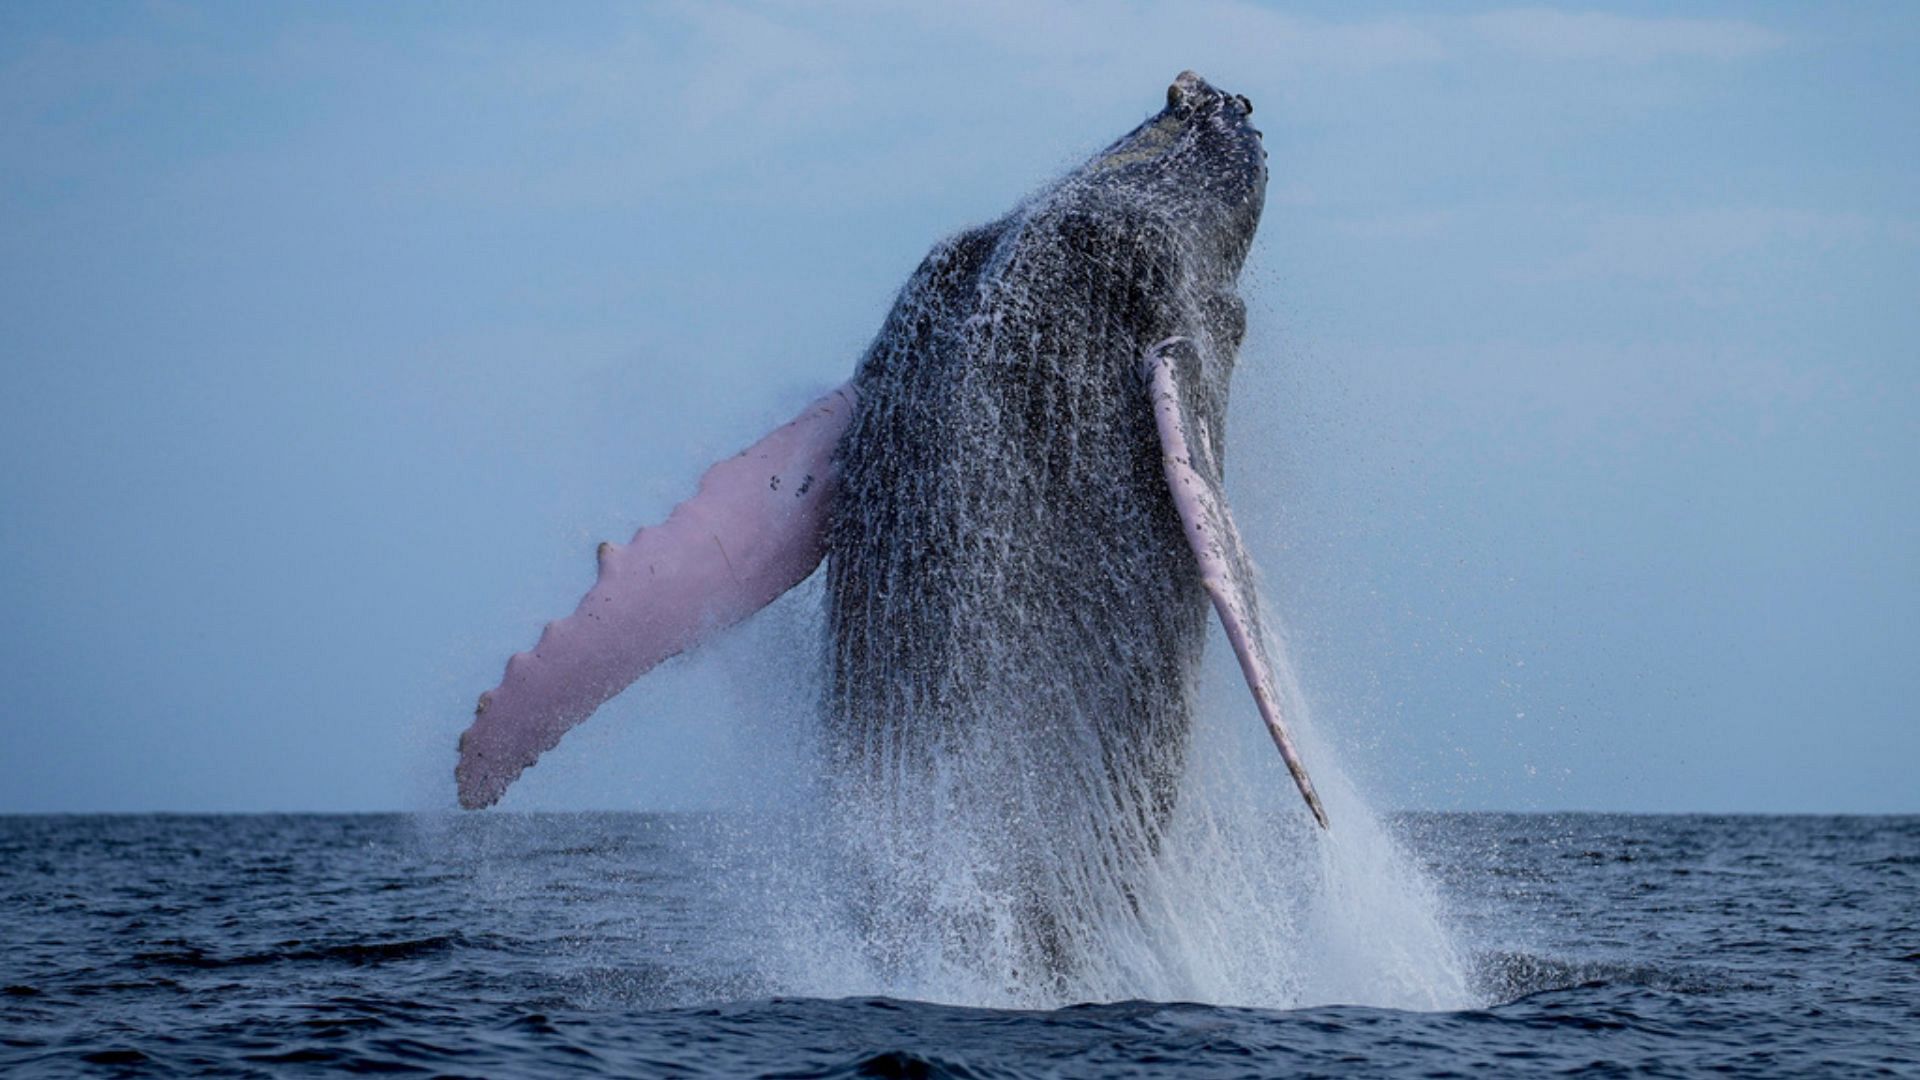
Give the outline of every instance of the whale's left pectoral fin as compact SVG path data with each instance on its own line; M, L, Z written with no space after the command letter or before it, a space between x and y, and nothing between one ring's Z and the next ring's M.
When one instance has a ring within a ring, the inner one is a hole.
M853 412L854 393L844 386L815 401L795 419L740 454L708 469L695 495L677 506L662 524L641 529L627 545L600 544L598 580L570 617L549 624L534 648L511 658L501 684L480 697L473 723L460 738L456 775L460 803L470 810L494 804L514 779L574 726L652 667L751 615L806 578L823 558L825 524L835 485L834 453Z
M1281 716L1274 669L1263 627L1253 567L1229 510L1221 469L1201 413L1193 404L1200 357L1191 339L1176 336L1150 348L1141 369L1148 383L1163 456L1164 473L1188 543L1196 559L1204 587L1212 601L1267 728L1314 817L1323 829L1328 825L1327 816Z

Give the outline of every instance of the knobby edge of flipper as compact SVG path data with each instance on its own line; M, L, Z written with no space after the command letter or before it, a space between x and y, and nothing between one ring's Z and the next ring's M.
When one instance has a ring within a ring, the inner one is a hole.
M534 648L512 656L499 685L479 697L472 724L460 735L455 773L460 805L474 810L496 803L511 783L574 726L653 667L747 618L808 577L824 557L826 519L837 484L835 452L853 413L855 395L850 382L815 400L793 420L703 473L695 494L675 507L661 524L641 528L627 545L599 544L597 580L570 616L548 624Z
M1149 390L1161 448L1164 474L1188 544L1198 564L1203 587L1211 599L1265 725L1316 822L1326 830L1328 817L1282 718L1254 580L1254 568L1229 509L1220 471L1206 431L1192 431L1179 364L1183 356L1197 365L1200 354L1191 339L1176 335L1147 348L1139 368Z

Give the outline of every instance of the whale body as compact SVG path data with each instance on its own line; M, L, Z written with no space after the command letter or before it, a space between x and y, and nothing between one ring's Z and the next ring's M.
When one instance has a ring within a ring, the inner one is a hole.
M1185 72L1168 89L1166 107L1003 218L940 242L908 281L852 378L750 449L708 471L697 494L625 545L601 544L599 579L571 616L554 623L479 702L455 767L462 806L486 807L566 731L653 666L749 616L826 564L824 742L840 796L895 807L920 801L969 806L986 851L1018 889L1086 871L1049 859L1062 834L1090 835L1096 873L1124 881L1129 861L1149 857L1178 793L1209 606L1220 617L1262 717L1316 821L1327 819L1281 718L1253 573L1222 488L1227 401L1246 318L1236 282L1260 220L1268 167L1250 103Z

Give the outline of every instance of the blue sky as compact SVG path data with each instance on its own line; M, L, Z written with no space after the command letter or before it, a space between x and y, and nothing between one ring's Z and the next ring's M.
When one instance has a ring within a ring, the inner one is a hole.
M1273 158L1267 217L1244 283L1253 319L1233 408L1231 486L1324 731L1385 805L1405 807L1917 811L1920 500L1920 17L1911 6L1607 8L1021 4L938 5L523 5L7 4L0 15L0 647L0 811L428 808L451 805L452 740L478 691L590 582L592 544L661 517L700 472L848 374L904 278L936 238L999 213L1157 108L1170 77L1188 66L1254 101ZM733 805L756 778L755 724L804 723L805 597L701 657L662 669L573 736L510 797L520 807Z

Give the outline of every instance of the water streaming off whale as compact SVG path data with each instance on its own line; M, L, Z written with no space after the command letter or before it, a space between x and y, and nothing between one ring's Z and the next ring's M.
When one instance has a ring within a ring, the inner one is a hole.
M908 284L860 373L861 403L846 439L825 584L824 732L811 750L820 778L800 830L740 858L740 933L787 918L768 950L771 986L808 994L880 993L958 1003L1024 1007L1141 997L1270 1005L1349 1001L1432 1009L1467 1003L1465 972L1430 891L1338 766L1333 746L1312 736L1308 706L1277 639L1283 713L1299 725L1337 826L1322 835L1302 813L1271 749L1245 739L1257 722L1219 644L1202 670L1209 611L1170 506L1137 365L1139 342L1176 328L1193 334L1202 360L1202 409L1219 455L1245 310L1232 288L1240 254L1207 247L1138 187L1106 188L1069 178L1001 220L940 245ZM806 650L811 624L764 648Z
M913 780L924 789L880 787L851 799L815 734L793 720L808 713L809 687L764 689L753 704L764 711L749 740L756 759L792 757L801 767L772 767L758 804L781 807L715 832L699 846L716 886L704 917L730 945L731 970L754 973L727 994L826 997L879 995L971 1006L1049 1008L1083 1001L1174 1000L1278 1008L1343 1002L1416 1009L1463 1008L1482 1002L1437 891L1342 768L1335 742L1321 737L1294 679L1286 680L1286 706L1295 717L1335 825L1324 834L1301 812L1284 769L1253 727L1237 672L1217 640L1196 679L1192 738L1172 809L1155 843L1139 832L1103 828L1090 807L1075 817L1028 822L1006 816L1003 803L970 796L1010 772L1023 784L1055 767L1017 740L937 759ZM811 588L728 647L721 663L741 677L766 672L774 657L810 647L818 620ZM1075 952L1056 967L1036 962L1031 924L1039 904ZM1035 844L1045 877L1012 884L999 861L1014 843ZM988 777L966 774L984 760L994 768Z

